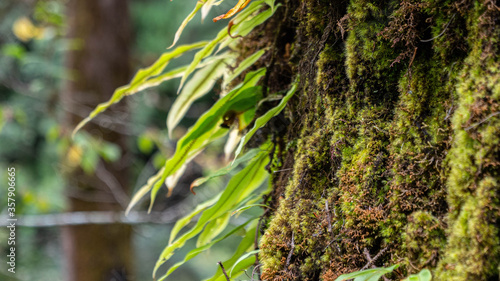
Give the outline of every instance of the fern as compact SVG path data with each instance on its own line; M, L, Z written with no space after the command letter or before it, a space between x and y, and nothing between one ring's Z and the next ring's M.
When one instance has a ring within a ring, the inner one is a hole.
M196 122L177 143L174 154L167 159L162 168L143 185L134 195L127 208L127 213L144 197L150 192L150 211L161 187L166 184L170 193L189 162L215 140L230 134L225 150L228 156L237 147L233 163L206 177L193 182L192 187L199 186L211 178L226 174L239 165L245 166L230 179L224 191L205 202L200 204L189 214L177 222L170 234L169 242L161 254L153 270L154 279L162 265L180 248L184 247L186 242L197 237L196 248L189 252L182 261L169 268L158 280L163 280L184 263L228 237L244 230L246 234L232 257L223 263L231 277L236 277L255 262L257 251L254 246L258 218L253 218L238 226L221 236L229 225L232 216L250 208L265 206L256 202L269 190L261 187L268 177L266 169L273 146L269 141L237 158L243 152L245 145L255 132L281 111L298 88L295 82L278 105L267 112L254 121L256 108L262 99L262 88L259 84L266 72L265 68L247 72L267 50L259 50L247 57L232 71L236 59L235 54L225 49L237 39L224 28L212 40L177 47L172 51L167 51L154 63L149 67L139 70L130 83L116 90L110 100L97 106L75 129L73 135L88 122L115 103L128 96L171 79L180 78L179 95L170 109L167 121L167 128L170 136L193 102L209 92L218 78L223 77L223 95L209 110L199 117ZM234 17L228 25L232 34L242 38L273 15L277 7L273 0L239 0L235 7L213 21ZM207 0L199 0L191 12L184 20L176 32L171 48L176 44L187 24L200 12L204 19L211 7L223 1ZM196 49L200 49L189 64L172 70L166 70L170 61L187 52ZM231 88L230 83L242 73L246 73L244 81ZM195 225L178 236L197 215L201 215ZM225 280L221 269L210 280ZM241 135L252 122L254 126L245 135ZM230 130L231 122L239 124Z

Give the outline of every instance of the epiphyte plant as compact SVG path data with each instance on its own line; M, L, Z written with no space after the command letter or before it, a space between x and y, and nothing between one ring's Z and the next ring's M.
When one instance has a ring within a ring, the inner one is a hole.
M256 263L258 252L255 235L258 235L258 217L254 217L239 225L222 236L221 234L228 226L232 215L262 204L255 204L270 190L261 187L269 175L266 169L273 146L269 140L255 148L242 153L244 147L252 136L272 118L280 113L297 90L297 82L293 84L277 106L269 110L256 119L256 108L266 92L259 84L266 73L266 68L255 69L254 65L267 50L258 50L245 58L236 66L237 56L237 42L272 16L279 5L275 5L275 0L241 0L228 12L213 19L215 21L234 17L227 26L231 29L232 36L224 27L212 41L203 41L174 48L184 29L194 16L201 11L202 19L206 17L211 7L224 1L206 0L199 0L192 11L181 24L174 37L173 44L150 66L139 70L129 84L116 89L110 100L97 106L74 130L73 135L93 118L121 99L175 78L181 78L178 95L168 114L167 125L169 137L194 101L207 94L214 86L216 80L222 77L223 93L207 112L201 115L192 127L178 140L175 152L164 164L162 168L145 183L134 195L127 208L127 213L148 193L150 193L150 210L161 187L165 184L170 194L189 162L211 143L229 134L225 150L226 155L231 155L234 151L234 159L228 166L206 177L194 181L190 190L212 178L226 174L240 165L245 166L230 179L225 189L211 199L198 205L192 212L178 221L171 232L169 242L161 254L153 270L154 279L160 267L180 248L189 240L197 236L196 248L188 253L183 260L170 268L159 280L164 280L176 269L184 263L231 235L244 232L245 234L234 254L231 258L221 263L221 267L210 280L223 280L227 277L221 268L229 268L229 277L233 278L243 273L245 269ZM187 65L170 70L166 69L170 61L191 50L198 50L191 62ZM198 215L200 216L195 225L178 237L179 232ZM244 74L243 82L231 87L232 81ZM252 129L246 129L253 124Z

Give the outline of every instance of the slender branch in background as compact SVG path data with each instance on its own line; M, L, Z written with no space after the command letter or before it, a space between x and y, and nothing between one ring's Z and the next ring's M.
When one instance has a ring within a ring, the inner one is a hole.
M119 212L109 211L70 212L38 215L17 215L16 226L29 227L52 227L97 224L127 224L131 225L142 224L163 224L174 223L191 211L190 206L180 206L178 207L171 207L164 211L160 212L154 212L148 213L144 211L132 211L126 217L123 211ZM0 215L0 227L4 227L10 225L11 221L8 221L9 217L4 213ZM250 218L242 215L234 223L240 224ZM193 218L192 221L197 221L197 218Z
M124 189L114 175L107 170L100 161L96 170L95 171L96 176L106 184L111 192L113 196L116 200L123 208L125 210L127 206L130 199L124 191Z
M102 211L80 212L73 212L53 214L35 215L23 215L17 216L16 226L33 227L47 227L66 226L77 225L100 224L113 224L117 223L122 224L140 224L149 223L160 224L173 223L186 213L179 210L170 210L163 212L153 212L149 214L146 212L130 212L128 216L125 216L123 212ZM10 222L7 221L8 217L2 216L0 219L0 227L8 226Z

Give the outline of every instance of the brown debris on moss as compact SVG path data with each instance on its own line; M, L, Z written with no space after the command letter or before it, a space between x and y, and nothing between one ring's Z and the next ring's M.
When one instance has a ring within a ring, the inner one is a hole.
M497 280L500 261L499 221L500 215L500 101L500 64L498 54L500 10L494 1L448 1L408 0L387 2L364 0L350 1L291 0L283 2L294 14L283 24L290 30L295 29L294 39L277 46L277 54L290 54L276 57L280 65L287 64L291 72L301 77L301 89L290 102L286 116L290 120L286 136L280 135L273 167L273 190L269 203L275 211L267 213L267 227L260 243L263 280L333 280L342 274L373 266L401 265L389 278L399 280L424 268L432 269L435 280ZM367 253L378 258L370 263Z

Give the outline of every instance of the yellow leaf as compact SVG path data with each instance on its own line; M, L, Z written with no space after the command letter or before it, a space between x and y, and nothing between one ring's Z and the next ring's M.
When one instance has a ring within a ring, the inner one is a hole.
M13 25L12 30L15 36L19 39L24 42L26 42L34 38L39 39L42 37L43 33L43 28L36 27L27 17L21 17L15 21Z
M213 22L216 22L222 19L226 19L233 16L234 15L239 12L250 3L251 0L239 0L237 4L225 14L218 16L213 19Z
M81 147L76 145L72 145L69 149L67 155L67 164L72 167L75 167L79 165L80 164L83 152L83 151Z

